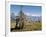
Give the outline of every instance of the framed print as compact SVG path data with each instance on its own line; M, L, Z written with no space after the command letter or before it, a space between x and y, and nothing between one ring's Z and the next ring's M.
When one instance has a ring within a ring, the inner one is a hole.
M15 35L20 35L18 34L23 35L21 34L25 35L22 33L29 34L30 33L30 34L34 33L38 34L36 33L42 33L43 31L43 25L42 20L43 16L42 18L43 14L42 15L43 11L41 11L45 8L44 7L42 3L28 3L24 2L26 3L22 2L6 2L6 36L12 37L13 35L15 37ZM28 32L29 32L29 33L28 33Z

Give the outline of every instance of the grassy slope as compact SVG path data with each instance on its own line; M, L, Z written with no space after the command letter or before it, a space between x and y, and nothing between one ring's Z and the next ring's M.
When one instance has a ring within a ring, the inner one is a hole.
M17 31L37 31L42 29L42 26L40 22L35 22L35 23L33 23L33 24L32 23L27 23L26 21L25 24L22 30L17 30ZM15 27L16 23L14 22L11 23L13 28ZM16 31L16 29L12 31ZM32 25L31 24L32 24Z

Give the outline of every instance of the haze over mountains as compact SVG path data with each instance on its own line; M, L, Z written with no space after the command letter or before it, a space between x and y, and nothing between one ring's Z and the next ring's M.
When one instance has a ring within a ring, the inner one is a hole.
M26 16L27 20L37 21L41 21L42 20L42 16ZM15 15L11 15L11 19L13 20L14 19L15 21L16 17Z

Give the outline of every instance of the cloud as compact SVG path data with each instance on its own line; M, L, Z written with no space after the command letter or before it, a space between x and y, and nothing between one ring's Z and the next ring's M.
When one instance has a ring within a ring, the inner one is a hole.
M28 13L25 12L24 14L28 16L31 16L31 14L27 12Z
M25 12L24 14L28 16L42 16L40 14L36 14Z
M40 16L42 15L32 14L32 16Z

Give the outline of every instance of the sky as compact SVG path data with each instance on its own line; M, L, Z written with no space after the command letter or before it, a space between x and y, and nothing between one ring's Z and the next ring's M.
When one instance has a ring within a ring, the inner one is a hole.
M21 8L21 5L10 5L10 9L11 13L14 13L16 17L16 14L17 16L20 11L22 7L22 12L28 16L41 16L41 10L42 10L41 6L34 6L30 5L32 6L27 5L23 5Z

